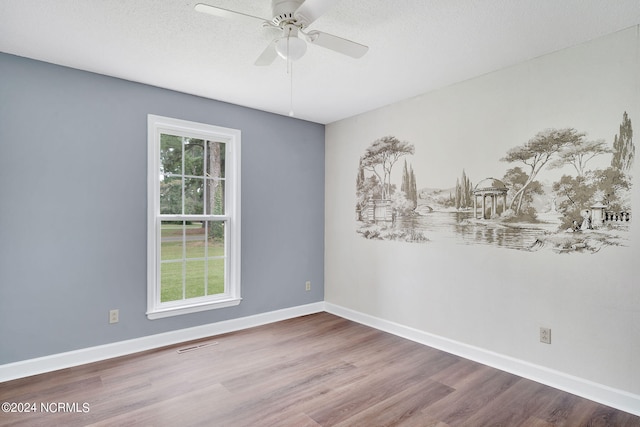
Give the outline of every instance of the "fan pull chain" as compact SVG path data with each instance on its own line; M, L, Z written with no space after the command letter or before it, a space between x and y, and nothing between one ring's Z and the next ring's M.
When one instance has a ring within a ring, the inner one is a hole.
M290 66L290 107L289 116L292 117L294 116L293 107L293 64L291 60L287 61L291 63Z
M290 59L289 54L289 37L287 37L287 73L289 74L290 78L290 107L289 116L292 117L294 116L293 107L293 61Z

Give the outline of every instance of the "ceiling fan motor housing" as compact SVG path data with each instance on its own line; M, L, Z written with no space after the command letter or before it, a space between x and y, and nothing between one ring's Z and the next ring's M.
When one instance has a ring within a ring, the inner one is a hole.
M304 1L302 0L272 0L272 9L273 17L272 22L276 25L280 27L281 23L293 22L297 19L294 16L294 12L299 8Z
M367 51L369 47L346 39L316 30L305 33L305 29L328 10L336 0L271 0L272 12L272 20L250 15L244 13L199 3L194 6L196 11L223 18L239 19L254 25L260 24L264 27L278 28L283 32L282 36L271 41L255 61L255 65L262 66L270 65L279 55L289 61L293 61L303 56L307 47L306 42L355 58L361 58ZM300 33L305 37L299 37Z

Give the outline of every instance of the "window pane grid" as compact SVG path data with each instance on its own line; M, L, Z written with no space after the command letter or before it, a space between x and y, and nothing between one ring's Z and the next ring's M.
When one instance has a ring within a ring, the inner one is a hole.
M160 180L161 192L161 214L196 215L224 215L226 210L225 195L226 180L224 173L225 143L214 142L206 140L164 134L160 137L163 142L160 154L161 170ZM175 153L180 150L179 156Z
M160 303L226 293L225 283L227 258L225 241L226 237L226 221L195 221L183 220L181 221L161 221L161 230L160 266L159 270L161 287L159 295Z
M239 242L231 242L231 237L239 241L239 199L236 194L239 189L240 132L236 130L149 115L149 163L155 166L149 170L149 195L155 195L149 202L149 248L155 247L149 254L149 259L155 267L149 271L150 285L148 294L149 318L155 318L195 311L210 301L217 307L236 305L240 302L239 261Z

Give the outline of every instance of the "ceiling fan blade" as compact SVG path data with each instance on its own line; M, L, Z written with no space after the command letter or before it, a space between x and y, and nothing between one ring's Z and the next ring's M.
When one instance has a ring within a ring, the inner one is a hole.
M294 16L305 28L329 10L338 0L305 0L294 13Z
M318 31L311 31L306 33L307 39L310 43L335 51L354 58L361 58L369 49L367 46L345 39L326 33Z
M277 53L275 45L275 40L269 44L259 57L255 61L254 65L259 66L267 66L273 63L273 62L277 56Z
M216 7L201 3L195 5L194 9L199 12L208 14L228 19L242 20L243 21L252 24L256 24L256 22L266 22L267 20L263 18L250 15L222 8Z

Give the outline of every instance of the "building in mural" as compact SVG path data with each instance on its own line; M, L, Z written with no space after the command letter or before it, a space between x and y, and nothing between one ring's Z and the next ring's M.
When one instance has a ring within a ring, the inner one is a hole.
M505 184L500 180L492 178L487 178L478 183L473 191L474 199L474 218L478 218L478 197L481 200L480 205L481 211L480 218L484 219L497 217L500 213L504 213L507 208L507 194L508 190ZM498 211L498 205L501 204L501 212ZM487 206L487 199L489 200L489 204Z

